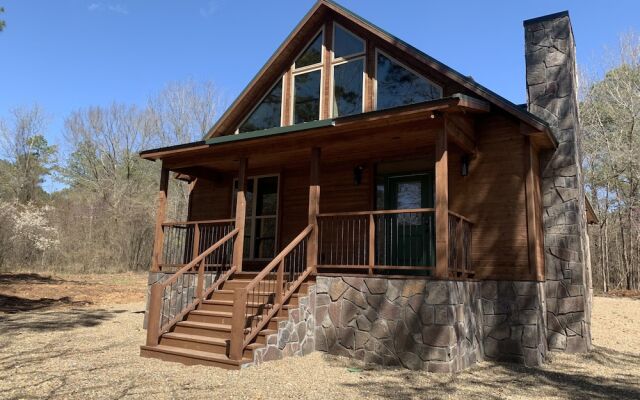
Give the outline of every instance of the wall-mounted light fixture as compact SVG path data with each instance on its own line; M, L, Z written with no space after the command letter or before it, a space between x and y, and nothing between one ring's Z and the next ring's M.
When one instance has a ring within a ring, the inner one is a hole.
M463 176L467 176L469 172L469 164L470 160L468 155L463 155L461 159L461 175Z
M354 184L355 185L357 186L361 184L362 180L363 172L365 168L361 165L357 165L353 170L353 174Z

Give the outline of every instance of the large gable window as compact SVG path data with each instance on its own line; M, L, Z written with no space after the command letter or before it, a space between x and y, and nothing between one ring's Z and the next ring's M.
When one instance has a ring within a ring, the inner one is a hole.
M293 123L295 124L318 120L320 116L323 49L323 31L321 31L302 52L297 58L294 63L293 74Z
M277 127L281 125L282 102L282 79L280 79L258 105L249 116L241 125L238 130L239 133L261 130Z
M442 98L442 88L438 86L387 56L381 52L377 52L376 63L376 80L377 84L376 101L376 107L378 110Z
M365 43L362 39L337 24L334 24L333 47L333 77L332 116L335 117L357 114L363 112L364 98L363 94L364 86Z

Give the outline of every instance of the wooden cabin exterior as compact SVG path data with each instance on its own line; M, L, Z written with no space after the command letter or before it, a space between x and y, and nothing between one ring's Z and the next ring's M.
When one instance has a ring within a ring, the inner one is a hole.
M347 282L363 296L362 313L370 307L375 285L404 288L419 281L426 299L430 285L446 283L473 293L485 291L483 282L523 282L535 285L545 282L545 259L541 156L558 148L558 140L549 124L328 0L317 3L202 141L142 152L142 158L162 161L155 244L151 272L160 280L151 287L148 314L148 336L142 355L161 359L234 368L254 362L266 361L272 334L279 343L282 330L299 310L312 316L305 341L288 347L290 354L300 354L303 347L318 348L319 335L329 335L326 325L342 317L317 315L324 307L349 295L348 289L334 297L335 287ZM165 221L165 210L168 182L174 172L190 182L188 221ZM394 357L378 357L374 351L347 345L339 336L333 344L324 336L324 351L339 353L343 350L355 357L392 365ZM431 370L456 370L478 358L469 356L465 361L421 359ZM449 302L473 314L476 298L470 304ZM398 352L398 364L414 367ZM470 347L477 353L477 343L471 338Z

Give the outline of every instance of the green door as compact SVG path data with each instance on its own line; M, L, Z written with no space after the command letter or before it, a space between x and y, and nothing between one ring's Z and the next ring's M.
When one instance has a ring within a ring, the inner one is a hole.
M384 257L387 264L397 266L432 266L434 262L434 228L433 224L434 218L433 213L386 214L383 219L384 233ZM433 208L433 173L421 173L419 174L392 175L385 178L385 208L391 210Z

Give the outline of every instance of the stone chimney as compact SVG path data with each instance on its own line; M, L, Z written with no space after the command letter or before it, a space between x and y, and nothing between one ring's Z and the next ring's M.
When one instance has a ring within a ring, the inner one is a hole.
M575 44L569 15L567 11L524 21L525 37L526 76L528 96L528 110L548 123L559 144L558 148L541 155L545 256L545 281L547 340L549 349L571 352L588 351L591 347L591 270L588 260L588 240L586 228L585 200L581 164L580 127L578 113Z

